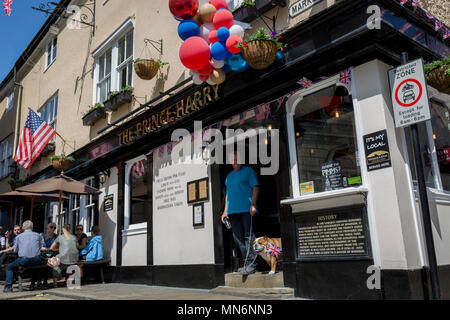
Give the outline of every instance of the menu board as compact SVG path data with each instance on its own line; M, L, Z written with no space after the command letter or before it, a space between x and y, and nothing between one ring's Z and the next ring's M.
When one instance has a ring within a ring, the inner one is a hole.
M322 176L324 188L324 191L328 191L332 190L341 189L343 186L343 181L342 170L341 165L339 161L331 161L333 162L328 162L323 164L322 167Z
M322 210L318 212L304 213L299 214L296 218L296 222L298 253L298 259L303 260L341 259L362 258L370 258L370 244L365 210L365 206L354 206L327 210Z
M188 204L192 204L197 202L201 202L208 201L209 197L208 178L204 178L197 180L188 182L187 185L188 194L188 198L187 200Z

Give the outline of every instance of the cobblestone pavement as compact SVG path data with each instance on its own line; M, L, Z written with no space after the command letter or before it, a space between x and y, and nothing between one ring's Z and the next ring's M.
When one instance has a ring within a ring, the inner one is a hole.
M174 288L141 285L119 284L91 284L82 286L81 289L55 288L44 290L26 291L27 285L24 285L24 292L18 292L16 287L13 293L0 293L0 300L242 300L246 298L233 296L214 294L210 293L209 290L196 289Z

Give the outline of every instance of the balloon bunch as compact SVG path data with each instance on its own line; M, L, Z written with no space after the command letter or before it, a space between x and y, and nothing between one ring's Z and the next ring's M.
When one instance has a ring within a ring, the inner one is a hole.
M233 14L228 9L227 0L169 0L169 7L171 12L176 18L181 19L178 28L178 33L180 37L184 41L180 48L179 55L181 61L186 68L194 71L193 79L194 83L199 84L206 82L212 85L224 82L226 77L225 73L230 70L238 72L242 72L250 68L241 55L241 50L237 45L243 42L244 30L242 27L234 22Z

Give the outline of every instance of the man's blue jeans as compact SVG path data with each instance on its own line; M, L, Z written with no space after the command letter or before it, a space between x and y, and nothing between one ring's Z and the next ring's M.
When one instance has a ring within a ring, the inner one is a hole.
M42 264L41 260L39 256L35 256L37 257L30 258L20 257L15 260L11 263L7 265L6 272L6 278L5 287L9 287L13 285L14 279L14 273L13 269L18 267L21 266L30 266ZM34 273L33 275L32 282L35 280L34 277Z
M246 266L251 266L255 267L256 263L250 264L255 258L256 253L253 249L253 242L255 238L255 231L253 218L251 217L250 213L246 212L247 213L235 213L228 215L232 226L232 232L234 240L236 244L240 249L242 256L244 260L244 264L247 263ZM248 249L250 249L248 253L248 258L247 253ZM250 231L250 225L251 227L251 234ZM245 260L247 256L247 262Z

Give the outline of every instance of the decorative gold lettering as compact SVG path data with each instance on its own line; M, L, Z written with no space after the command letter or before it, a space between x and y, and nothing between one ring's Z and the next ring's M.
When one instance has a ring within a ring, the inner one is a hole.
M204 88L203 89L204 104L205 106L207 105L211 102L213 101L210 94L211 92L211 88L212 87L208 86ZM207 101L208 100L210 101Z
M184 106L184 100L182 100L178 102L176 106L176 117L179 118L180 118L185 115ZM181 116L180 114L181 111Z
M190 109L193 110L192 100L191 96L188 96L186 102L186 109L185 107L186 114L188 114L192 111L189 111Z
M203 107L202 95L201 91L196 91L194 94L194 102L193 102L195 110L196 109L201 109L199 108Z

